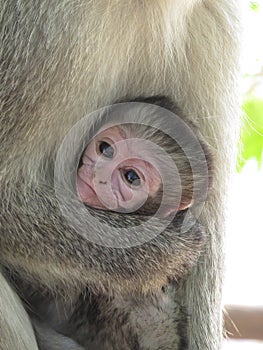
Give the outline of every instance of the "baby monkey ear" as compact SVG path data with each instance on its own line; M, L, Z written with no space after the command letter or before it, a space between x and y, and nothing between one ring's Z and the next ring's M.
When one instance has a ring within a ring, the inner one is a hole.
M185 202L180 204L179 209L178 207L178 211L181 211L187 209L193 205L193 201L192 199L190 200L186 203Z
M187 202L185 201L179 205L178 209L172 207L168 207L163 209L161 215L162 218L166 218L172 215L174 215L179 212L184 210L187 209L192 206L193 202L193 200L192 199Z

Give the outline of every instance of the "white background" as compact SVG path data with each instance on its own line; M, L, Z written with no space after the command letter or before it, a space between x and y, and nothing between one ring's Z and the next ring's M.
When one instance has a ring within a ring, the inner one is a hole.
M263 168L259 172L258 165L255 160L250 160L240 174L236 174L231 189L229 215L227 225L226 250L226 272L224 290L224 304L233 304L255 306L263 306L263 193ZM244 78L242 86L243 93L247 92L252 79L261 81L255 92L257 96L263 99L263 79L259 72L262 71L263 63L263 0L256 1L260 7L259 12L254 12L249 9L249 5L250 1L244 0L244 19L245 23L244 30L242 65L243 74L257 74L258 78ZM256 350L263 349L263 342L241 341L225 341L223 350Z

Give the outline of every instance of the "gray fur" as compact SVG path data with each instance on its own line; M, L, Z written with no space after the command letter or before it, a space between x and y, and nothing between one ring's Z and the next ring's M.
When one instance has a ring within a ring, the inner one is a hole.
M56 332L51 328L50 328L45 324L44 324L39 321L32 319L34 320L32 320L38 342L39 349L44 350L84 350L84 348L78 345L75 341Z
M139 291L143 294L150 290L159 290L167 281L167 275L173 274L176 263L173 259L175 246L164 239L163 244L152 245L149 255L138 248L136 255L130 256L134 275L125 265L119 270L120 264L125 260L121 250L116 256L105 250L101 256L104 265L98 265L98 252L95 247L70 231L56 214L49 163L54 160L58 148L68 130L83 116L96 109L128 96L163 94L178 102L183 110L199 127L204 138L215 150L215 189L202 214L201 220L207 231L209 238L205 254L197 266L175 292L177 302L185 307L188 316L186 330L190 350L219 350L221 343L222 333L221 320L222 240L224 228L224 214L229 166L234 155L238 117L236 90L238 60L239 26L238 2L234 0L192 0L187 2L170 0L148 1L127 0L107 1L103 0L89 1L29 1L0 0L0 71L1 75L0 86L0 189L1 193L0 240L0 260L10 276L17 270L20 277L35 288L46 288L63 296L68 303L77 298L78 292L87 285L97 294L113 294L128 295ZM0 299L5 301L1 304L1 350L20 349L23 343L29 349L35 349L36 345L27 317L15 295L5 283L1 284ZM164 254L164 248L169 250L164 264L159 265L158 256ZM7 315L13 315L13 320L8 319ZM21 320L15 326L17 318Z

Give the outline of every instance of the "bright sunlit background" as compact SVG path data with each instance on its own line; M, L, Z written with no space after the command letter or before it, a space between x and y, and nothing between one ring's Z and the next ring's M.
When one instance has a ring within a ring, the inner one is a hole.
M226 248L226 276L224 290L224 303L228 305L263 306L263 178L263 159L262 155L263 145L263 0L253 1L245 0L244 19L245 23L244 30L244 41L242 59L242 77L243 108L244 112L241 142L242 151L238 162L237 171L232 186L230 196L230 214L228 220ZM225 341L223 350L256 350L263 349L263 342L234 340Z

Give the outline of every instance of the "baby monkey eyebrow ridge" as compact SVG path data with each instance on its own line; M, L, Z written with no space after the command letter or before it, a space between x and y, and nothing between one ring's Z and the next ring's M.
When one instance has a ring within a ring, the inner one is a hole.
M127 133L125 131L121 126L117 125L116 127L118 131L123 139L127 139L128 137L127 138Z

